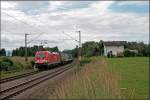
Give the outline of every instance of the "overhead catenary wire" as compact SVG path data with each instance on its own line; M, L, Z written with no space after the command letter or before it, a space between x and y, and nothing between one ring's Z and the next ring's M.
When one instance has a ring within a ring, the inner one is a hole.
M65 34L63 30L63 34L71 38L71 39L77 41L75 42L79 42L79 41L68 34L66 32Z
M33 25L31 25L24 21L20 20L17 18L5 12L2 12L5 14L10 17L11 17L16 20L21 22L31 27L35 28ZM39 29L36 27L36 30L37 28L40 32L44 33L46 33L40 30L42 29Z
M32 43L30 42L35 41L37 40L33 40L33 38L28 42L27 40L27 44ZM10 33L15 33L10 31L6 30L8 31L4 31ZM39 36L39 35L38 34L38 36Z
M3 42L9 43L8 39L7 41L6 39L6 35L4 35L4 41L0 41ZM13 33L13 32L6 30L8 31L4 31L4 32L9 33ZM20 40L19 42L21 42ZM2 32L1 31L1 33L2 33ZM14 36L14 35L13 34L13 36Z
M18 19L18 18L15 17L5 12L3 12L3 13L12 18L18 21L31 27L35 28L34 26L29 24L28 23ZM28 43L32 42L33 41L39 37L40 37L40 35L47 33L42 31L41 31L42 30L37 28L36 26L36 29L39 29L37 30L41 32L40 34L39 32L39 35L31 39Z
M64 38L62 39L58 39L58 41L54 40L35 40L31 43L33 43L46 42L50 42L53 43L51 42L60 43L58 42L62 43L62 42L67 40L71 40L73 39L68 39ZM7 31L9 30L3 32L13 33L15 32ZM6 40L5 42L7 42ZM28 43L28 42L27 41L27 43Z
M15 17L5 12L2 13L4 13L10 17L11 17L16 20L21 22L31 27L34 27L32 25L28 24L28 23L18 19L18 18ZM28 44L34 41L35 41L35 39L39 38L42 33L39 34L39 35L33 38L29 41L26 43ZM69 36L69 37L77 42L80 42L69 35L64 33L65 35ZM40 29L40 31L41 31L41 30ZM43 31L43 33L44 33L44 32Z
M36 40L34 42L32 42L32 45L34 45L34 43L38 44L39 47L40 45L45 45L45 47L49 47L50 44L55 44L54 41L60 43L60 47L62 45L63 47L66 47L66 45L64 44L65 41L63 41L62 40L60 41L60 38L59 41L56 41L56 40ZM71 45L67 43L67 45ZM51 47L55 47L51 45ZM53 41L52 43L51 41ZM42 43L43 42L43 43ZM31 45L31 44L30 44ZM46 46L47 45L47 46Z

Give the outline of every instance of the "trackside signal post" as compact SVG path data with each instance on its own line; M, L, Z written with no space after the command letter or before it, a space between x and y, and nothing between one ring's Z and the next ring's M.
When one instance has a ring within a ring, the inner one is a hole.
M28 61L27 54L27 35L28 35L30 34L25 34L25 61Z

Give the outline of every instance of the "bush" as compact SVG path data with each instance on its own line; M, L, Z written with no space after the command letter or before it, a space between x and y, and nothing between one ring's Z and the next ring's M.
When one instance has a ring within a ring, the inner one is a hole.
M13 62L9 59L10 58L4 57L0 59L0 63L1 67L0 68L1 71L7 71L14 70L16 68L13 66Z
M83 57L81 61L80 60L80 65L83 66L85 64L90 63L91 59L88 57Z
M9 57L11 58L7 57L0 57L0 63L1 67L0 65L0 71L21 71L27 69L32 69L33 67L32 66L34 65L34 61L31 60L33 59L29 59L29 62L25 62L24 59L25 58L19 57Z
M124 52L124 56L127 57L133 57L139 55L137 53L133 52L129 51L131 50L126 49Z
M137 56L142 57L144 55L142 53L138 53Z
M16 70L16 67L12 66L11 63L3 61L2 63L1 61L1 66L0 70L3 71L7 71Z
M22 64L19 62L15 62L14 65L17 71L18 70L23 70L24 69L23 64Z
M123 57L124 56L123 53L117 53L117 57Z
M3 61L6 62L8 62L10 65L11 67L13 65L13 61L6 57L3 57Z
M32 69L33 67L31 63L32 62L27 62L25 66L23 67L26 69Z
M10 64L11 63L5 62L1 62L1 66L0 70L3 71L1 70L8 71Z
M35 63L33 60L31 61L30 62L32 66L33 67Z

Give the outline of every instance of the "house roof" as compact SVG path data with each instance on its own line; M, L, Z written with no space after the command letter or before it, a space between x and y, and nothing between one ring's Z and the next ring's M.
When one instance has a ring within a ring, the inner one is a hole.
M126 42L127 41L107 41L103 42L105 46L124 46Z

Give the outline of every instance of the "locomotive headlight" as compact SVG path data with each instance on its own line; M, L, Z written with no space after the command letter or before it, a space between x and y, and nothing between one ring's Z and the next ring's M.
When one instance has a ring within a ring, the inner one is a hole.
M46 63L49 61L45 60L43 61Z
M37 60L36 63L39 63L41 61Z

